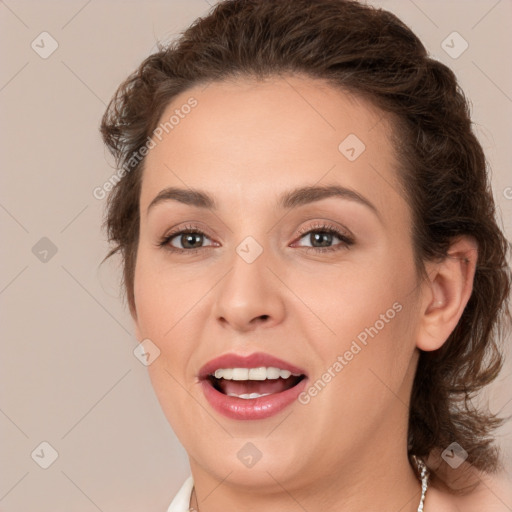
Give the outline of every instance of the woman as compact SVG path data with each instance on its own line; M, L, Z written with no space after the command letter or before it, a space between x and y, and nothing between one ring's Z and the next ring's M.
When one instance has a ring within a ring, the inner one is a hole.
M101 128L105 143L117 159L121 178L109 198L106 223L113 250L123 255L125 289L137 336L148 356L150 378L164 412L188 454L192 474L169 507L169 512L233 510L299 511L457 511L459 494L473 492L485 474L496 472L501 465L491 435L501 419L472 407L466 399L497 376L502 363L497 334L506 311L510 285L506 240L497 225L482 149L472 131L467 104L451 70L429 57L419 39L394 15L351 0L227 0L190 27L179 40L147 58L119 88L103 118Z

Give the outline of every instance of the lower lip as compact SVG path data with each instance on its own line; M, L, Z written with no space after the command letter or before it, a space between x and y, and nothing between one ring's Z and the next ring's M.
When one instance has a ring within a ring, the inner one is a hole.
M202 388L205 396L211 407L221 414L231 419L240 420L253 420L264 419L277 414L293 403L306 386L306 382L307 378L303 378L298 384L287 390L269 395L253 399L244 399L226 395L218 391L206 380L202 380Z

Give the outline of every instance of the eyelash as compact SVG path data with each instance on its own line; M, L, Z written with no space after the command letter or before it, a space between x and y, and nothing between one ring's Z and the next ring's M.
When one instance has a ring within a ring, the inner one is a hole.
M299 240L308 234L317 232L326 233L334 235L342 241L337 246L327 247L300 247L308 252L323 253L336 251L348 248L354 244L354 240L334 226L326 224L318 224L299 230ZM177 236L189 233L203 235L209 238L207 234L202 231L197 227L193 225L189 225L179 230L170 233L162 237L158 243L158 247L164 248L171 252L193 254L201 250L211 248L211 246L188 249L182 249L171 246L170 241Z

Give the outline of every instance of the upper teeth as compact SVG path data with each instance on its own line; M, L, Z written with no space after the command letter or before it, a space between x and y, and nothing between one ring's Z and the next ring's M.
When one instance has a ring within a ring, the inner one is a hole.
M291 373L290 371L272 367L258 367L256 368L224 368L218 369L214 372L214 376L219 379L222 378L228 380L257 380L276 379L281 378L286 379L292 375L296 376L300 376L300 374Z

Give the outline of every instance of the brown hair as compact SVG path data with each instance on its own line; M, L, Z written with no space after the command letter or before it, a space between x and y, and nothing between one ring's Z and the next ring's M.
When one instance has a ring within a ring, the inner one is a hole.
M460 235L471 235L478 242L478 258L472 295L456 328L441 348L431 352L421 352L412 391L409 420L408 454L429 457L433 481L448 484L448 475L442 476L440 452L455 441L468 453L467 463L478 470L494 473L500 467L498 453L490 434L503 420L472 405L471 399L478 390L495 379L502 365L499 343L505 323L510 285L510 272L506 260L508 244L495 220L495 208L482 148L472 131L468 104L453 72L443 64L430 58L420 40L394 14L351 0L227 0L218 4L207 17L200 18L175 41L144 60L117 90L102 119L101 133L118 166L128 170L108 198L105 222L109 239L114 245L107 257L120 252L124 265L123 280L130 308L134 311L133 283L139 232L139 203L143 158L128 169L127 164L153 133L165 108L175 96L197 84L249 76L259 79L293 73L326 80L335 87L364 97L389 115L393 121L396 152L400 163L399 176L412 212L414 249L418 270L424 274L424 262L444 257L451 242Z

